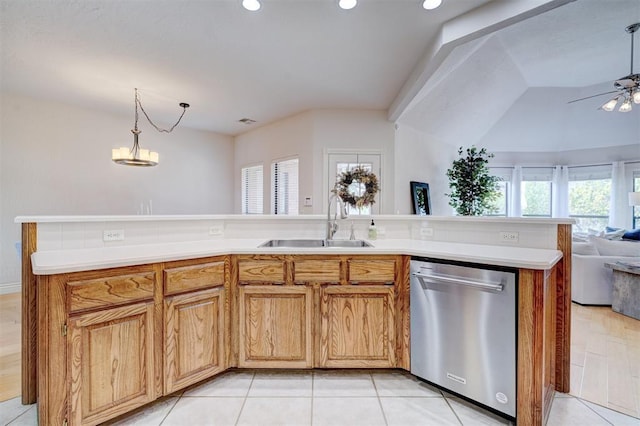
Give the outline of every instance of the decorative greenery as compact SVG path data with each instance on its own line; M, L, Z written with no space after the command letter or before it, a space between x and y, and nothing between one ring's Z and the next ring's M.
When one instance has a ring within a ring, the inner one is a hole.
M353 169L341 173L339 177L333 192L337 194L345 203L357 208L365 207L375 203L375 196L379 190L378 180L375 174L365 169L361 166L358 166ZM364 186L365 190L362 195L358 195L351 191L350 186L355 183Z
M451 168L446 171L449 179L450 194L444 194L450 197L449 205L455 208L456 212L461 215L481 215L485 213L491 213L495 208L495 202L499 195L498 186L500 178L490 175L487 165L489 161L494 155L487 152L485 148L479 150L474 146L466 149L466 156L461 146L458 151L459 159L454 161Z

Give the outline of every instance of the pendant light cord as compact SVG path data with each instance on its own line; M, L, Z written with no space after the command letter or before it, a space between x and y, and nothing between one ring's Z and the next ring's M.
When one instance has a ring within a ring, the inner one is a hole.
M631 49L630 68L630 75L633 75L634 55L634 43L635 29L632 33L631 31Z
M137 107L139 106L145 116L149 122L158 132L171 133L174 129L180 122L184 115L187 109L190 105L186 103L182 103L178 104L183 108L183 110L176 123L168 129L161 128L154 123L144 109L139 98L137 87L135 90L135 102L136 106L135 115L135 125L134 129L137 130L138 116L138 111Z

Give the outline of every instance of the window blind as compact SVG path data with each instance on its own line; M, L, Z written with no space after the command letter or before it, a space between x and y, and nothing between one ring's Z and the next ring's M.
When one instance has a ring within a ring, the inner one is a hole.
M608 164L609 165L586 166L568 167L569 180L574 181L593 180L610 179L612 172L612 165Z
M525 181L544 182L548 182L552 181L553 177L553 167L522 167L522 180Z
M280 161L272 163L272 214L297 215L299 211L298 158Z
M241 196L242 200L242 214L263 214L263 165L254 165L256 166L245 167L241 169L242 176L241 180L242 192Z

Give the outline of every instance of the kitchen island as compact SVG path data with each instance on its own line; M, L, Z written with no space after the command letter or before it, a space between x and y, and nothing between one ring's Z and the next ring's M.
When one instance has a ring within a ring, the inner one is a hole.
M553 228L544 244L554 237L556 248L482 244L482 236L475 235L480 244L412 238L414 227L423 236L424 219L388 217L376 220L388 229L410 227L409 236L391 232L368 248L257 248L266 238L234 238L232 222L245 220L243 228L256 224L245 219L213 217L205 227L211 235L223 230L216 238L169 241L89 248L77 248L61 249L36 234L39 223L45 235L52 235L45 222L22 220L24 257L32 262L22 274L34 284L24 297L27 306L35 295L40 328L35 327L40 347L37 360L39 414L43 423L95 424L230 368L351 368L356 367L409 369L409 258L415 256L518 268L517 420L519 424L543 424L555 390L568 392L569 313L570 223L504 221L495 229L518 228L522 238ZM323 221L313 217L288 221L266 218L274 235L300 233L300 229L286 230L303 222L320 229ZM428 218L435 235L455 218ZM128 359L137 360L119 368L98 368ZM483 223L483 232L490 232L496 221ZM138 343L125 345L119 339L122 335ZM101 391L97 384L111 383L108 391ZM37 239L41 251L28 243ZM114 220L99 220L112 228ZM457 227L474 222L457 220ZM201 330L212 330L204 339ZM340 327L347 321L351 328Z

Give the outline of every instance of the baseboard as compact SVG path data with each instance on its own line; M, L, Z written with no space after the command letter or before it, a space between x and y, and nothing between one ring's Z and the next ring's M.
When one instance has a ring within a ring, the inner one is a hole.
M8 283L0 284L0 295L6 294L17 293L21 292L21 284L20 282L16 282L14 283Z
M581 306L590 307L610 307L613 305L609 304L591 304L581 303L574 300L571 301Z

